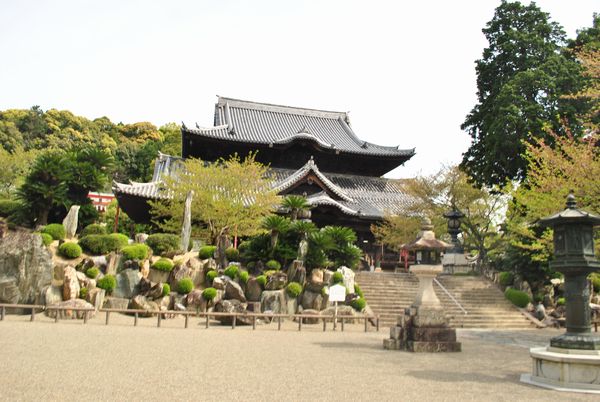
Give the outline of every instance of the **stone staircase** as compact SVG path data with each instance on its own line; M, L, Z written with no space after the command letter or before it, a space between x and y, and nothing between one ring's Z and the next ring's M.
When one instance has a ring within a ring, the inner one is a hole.
M462 276L440 275L437 279L460 304L467 311L466 315L438 285L434 283L434 288L439 299L450 320L451 325L456 328L490 328L519 329L534 328L533 324L522 315L516 307L506 300L502 292L493 284L482 277L470 276ZM418 280L414 275L406 273L381 273L359 272L355 278L363 292L368 304L376 315L380 315L380 325L383 327L396 325L397 317L408 307L413 303L418 287Z

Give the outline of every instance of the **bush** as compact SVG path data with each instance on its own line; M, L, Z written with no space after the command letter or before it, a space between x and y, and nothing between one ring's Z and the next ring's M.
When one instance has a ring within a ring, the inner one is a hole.
M234 265L230 265L224 270L224 274L230 278L234 280L237 275L238 277L239 270L238 266Z
M499 284L502 286L508 286L512 285L514 280L514 276L513 273L504 271L499 273Z
M351 301L350 305L356 310L360 312L363 311L366 306L366 300L363 298L359 298Z
M65 258L69 259L73 259L78 257L81 255L82 251L81 247L76 243L72 242L66 242L62 244L61 244L58 249L59 254Z
M112 275L108 274L110 275L106 275L98 280L97 285L98 288L103 289L109 294L111 294L116 287L117 283L116 278Z
M194 285L192 279L188 278L182 278L178 283L178 293L183 294L187 294L191 292L194 288Z
M51 235L54 240L62 240L66 237L66 232L64 226L61 224L54 223L56 224L50 224L46 226L42 229L42 233L46 233L50 235Z
M79 298L81 299L85 299L88 293L88 289L86 287L82 287L80 290L79 294Z
M1 200L0 201L0 217L4 217L7 218L15 213L19 210L21 206L20 202L13 200L7 199L3 199Z
M355 283L354 288L354 293L361 297L359 298L364 298L364 295L359 285Z
M286 292L289 297L293 298L297 298L302 292L303 288L301 284L297 282L290 282L286 287Z
M118 251L128 244L128 240L127 236L114 233L116 234L104 235L89 235L82 237L79 241L79 245L88 253L94 255L102 255L114 251Z
M239 261L240 251L232 247L230 247L225 250L225 253L227 260L236 262Z
M267 277L264 275L258 275L260 276L256 277L257 283L259 284L264 288L266 285L267 281Z
M206 272L206 278L208 282L208 283L212 284L212 283L217 276L218 276L218 272L214 270L213 270Z
M505 297L515 305L522 308L526 307L531 301L527 293L511 288L507 288L505 292Z
M98 224L90 224L83 229L80 234L80 238L88 235L96 234L103 235L107 234L105 226Z
M335 272L334 271L332 279L334 285L335 284L343 283L343 276L341 272Z
M566 299L563 297L561 297L557 299L557 306L564 306L566 303Z
M199 259L206 259L213 258L215 250L216 250L216 246L204 246L199 249L198 256Z
M146 243L153 251L157 255L163 255L164 253L173 252L179 249L180 238L176 235L172 234L159 233L157 234L153 234L148 236Z
M98 276L99 272L99 269L95 267L90 267L92 268L87 269L85 273L85 275L89 278L94 279Z
M212 301L216 296L217 294L217 290L214 288L210 287L203 290L202 295L203 298L208 301Z
M321 288L321 294L324 298L328 296L329 292L329 288L326 286L325 286Z
M249 273L246 271L242 271L240 272L239 273L239 277L241 282L246 283L248 282L249 278Z
M47 246L51 244L53 240L52 236L50 234L46 233L39 233L40 237L41 236L44 246Z
M600 293L600 274L596 273L592 273L589 277L592 283L593 288L595 293Z
M148 258L149 251L149 247L144 244L132 244L122 248L121 252L125 260L143 260Z
M265 265L269 270L273 270L278 271L281 269L281 265L278 261L274 260L269 260Z
M159 271L168 272L172 271L174 265L172 261L168 259L164 258L161 258L155 262L151 267L152 268Z
M166 283L164 285L163 283L162 296L164 297L169 295L171 291L170 285Z

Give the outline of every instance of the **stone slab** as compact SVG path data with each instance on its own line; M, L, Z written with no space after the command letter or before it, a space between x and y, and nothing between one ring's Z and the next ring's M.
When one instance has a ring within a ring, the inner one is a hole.
M461 352L461 343L457 342L431 342L411 341L407 341L407 350L414 352Z
M412 327L409 331L409 339L413 341L428 342L456 342L456 333L455 329L451 328L438 328L422 327L420 328L416 327Z

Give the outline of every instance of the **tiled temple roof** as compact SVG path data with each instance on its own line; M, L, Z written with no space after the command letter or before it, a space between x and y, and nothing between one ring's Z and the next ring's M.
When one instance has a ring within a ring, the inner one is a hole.
M380 219L389 214L394 215L404 213L411 202L411 198L404 192L402 180L398 180L374 177L321 172L313 161L309 160L303 167L297 170L291 169L273 168L269 171L274 180L274 187L279 192L283 192L304 177L309 171L318 176L327 189L339 199L332 198L324 191L308 196L307 200L313 205L327 205L335 207L347 215L372 219ZM181 158L172 157L160 153L156 163L153 179L148 183L136 183L126 184L113 182L113 192L132 195L148 199L162 198L160 187L162 177L174 173L181 165Z
M215 110L214 128L190 128L183 125L183 131L192 134L222 140L260 144L284 144L303 139L313 141L323 148L354 154L408 158L414 156L414 149L399 149L399 147L384 146L371 143L359 139L350 126L348 114L344 112L335 112L269 104L219 97Z

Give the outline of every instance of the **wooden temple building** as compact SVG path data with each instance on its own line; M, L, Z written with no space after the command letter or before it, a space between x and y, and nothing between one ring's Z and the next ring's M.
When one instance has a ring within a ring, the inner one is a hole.
M359 245L370 259L380 260L382 247L374 244L374 237L370 230L371 224L381 221L386 214L402 214L410 199L403 191L402 180L386 179L381 176L406 162L415 154L415 150L378 145L359 139L352 129L347 113L276 105L219 97L215 107L214 126L209 128L192 128L182 125L182 158L195 157L210 162L236 153L242 157L251 152L257 152L256 160L269 166L275 178L275 186L280 195L294 194L305 195L312 206L312 221L320 227L327 225L339 225L351 227L356 231ZM181 167L181 158L160 154L156 161L152 182L146 183L113 183L113 191L122 209L134 220L140 222L149 220L149 209L147 200L159 197L161 179Z

